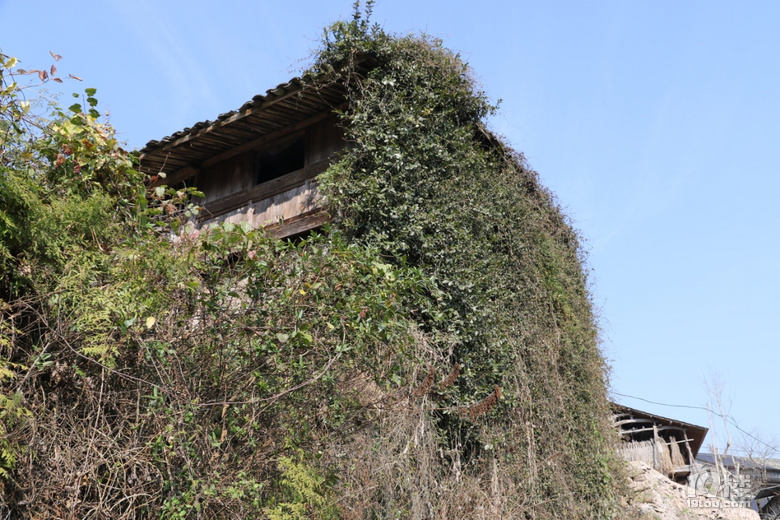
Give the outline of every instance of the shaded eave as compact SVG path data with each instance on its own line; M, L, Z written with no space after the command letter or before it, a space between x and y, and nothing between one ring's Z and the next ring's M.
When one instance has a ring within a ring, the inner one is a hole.
M140 170L153 176L162 172L166 173L165 183L173 184L194 174L201 168L207 167L249 150L262 146L266 142L298 130L332 115L333 111L345 103L346 90L342 82L335 78L304 74L267 91L265 95L258 95L238 109L221 115L215 121L202 121L160 140L153 140L140 150Z
M780 486L773 486L761 490L756 494L754 498L758 500L765 498L771 498L780 495Z
M637 419L643 419L651 421L659 425L675 427L685 430L687 436L690 440L689 446L695 459L703 443L708 431L708 428L653 414L622 405L613 402L610 404L614 414L624 414L629 415ZM620 420L616 425L621 426Z

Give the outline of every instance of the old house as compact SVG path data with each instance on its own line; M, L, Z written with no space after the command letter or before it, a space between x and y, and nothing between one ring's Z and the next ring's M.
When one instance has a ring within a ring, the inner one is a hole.
M694 469L694 462L702 445L708 429L703 427L641 411L633 408L613 403L612 408L614 425L617 429L623 442L620 449L622 456L628 460L641 460L677 482L685 482Z
M315 177L327 168L330 158L346 144L334 110L344 104L345 94L343 85L336 81L318 81L312 75L303 75L257 96L237 110L221 115L214 121L203 121L159 141L151 141L141 150L140 161L142 171L151 175L166 174L156 182L174 186L197 186L204 194L200 225L226 221L235 223L248 222L254 227L266 227L276 237L291 237L321 226L328 219L320 206Z

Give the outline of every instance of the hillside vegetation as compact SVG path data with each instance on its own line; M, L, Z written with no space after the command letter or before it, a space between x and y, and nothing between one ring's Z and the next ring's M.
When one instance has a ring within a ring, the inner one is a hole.
M616 473L606 399L605 374L578 236L522 157L484 129L485 118L495 109L476 86L466 65L437 41L425 37L388 35L356 13L355 19L329 26L312 66L314 82L345 81L349 100L340 114L350 144L319 180L333 224L320 233L295 242L272 239L262 231L230 225L195 232L189 224L197 190L150 189L97 111L94 90L88 88L80 103L40 118L22 101L13 58L2 56L0 191L0 506L3 518L607 518L616 515Z

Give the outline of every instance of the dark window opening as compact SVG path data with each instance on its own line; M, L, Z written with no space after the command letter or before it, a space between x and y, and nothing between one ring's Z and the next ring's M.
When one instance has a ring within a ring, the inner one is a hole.
M290 235L284 238L283 239L297 246L306 240L312 237L313 233L322 234L322 226L320 225L311 229L307 229L298 233Z
M256 155L255 162L254 184L260 184L281 176L304 168L304 161L305 149L303 137L294 141L283 144L276 147L264 150Z

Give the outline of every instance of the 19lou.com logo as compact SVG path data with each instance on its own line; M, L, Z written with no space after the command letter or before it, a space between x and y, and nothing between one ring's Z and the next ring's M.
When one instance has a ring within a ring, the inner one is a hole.
M692 473L688 478L688 484L686 488L688 507L721 508L731 508L750 507L750 475L721 475L708 470Z

